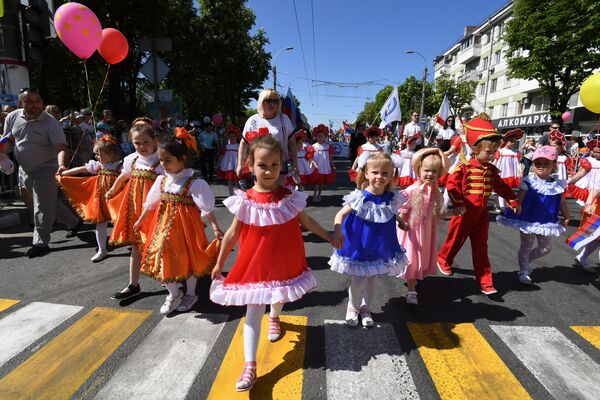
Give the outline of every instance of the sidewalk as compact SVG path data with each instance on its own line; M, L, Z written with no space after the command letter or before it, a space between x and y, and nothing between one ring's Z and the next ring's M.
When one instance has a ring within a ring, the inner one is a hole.
M2 230L19 225L26 222L28 215L28 211L24 203L20 200L0 199L0 230Z

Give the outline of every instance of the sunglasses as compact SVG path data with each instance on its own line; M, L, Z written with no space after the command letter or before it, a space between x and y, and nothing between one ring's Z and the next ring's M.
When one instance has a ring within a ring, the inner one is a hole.
M265 99L264 101L265 103L275 105L273 104L278 104L280 100L278 99Z

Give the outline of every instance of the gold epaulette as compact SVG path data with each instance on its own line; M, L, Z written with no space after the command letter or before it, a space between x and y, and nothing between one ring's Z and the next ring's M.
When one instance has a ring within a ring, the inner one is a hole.
M465 160L465 162L460 162L450 169L449 173L452 174L456 172L462 168L462 166L464 166L468 167L470 164L469 165L469 160Z

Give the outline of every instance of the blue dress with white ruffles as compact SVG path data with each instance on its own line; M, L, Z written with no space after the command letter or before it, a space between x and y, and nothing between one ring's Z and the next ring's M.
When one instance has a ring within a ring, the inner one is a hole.
M356 190L344 197L344 206L349 205L352 209L341 225L344 238L342 249L335 250L329 261L332 271L352 276L361 276L368 277L385 275L398 276L404 272L408 263L404 250L398 242L396 230L396 217L402 204L408 200L399 192L386 192L381 195L376 195L364 190Z
M517 215L511 210L507 208L502 215L497 216L497 222L502 225L510 227L519 230L524 233L546 236L559 236L566 231L558 217L563 194L567 185L567 181L559 180L554 176L547 180L543 180L532 174L522 179L520 188L527 191L521 206L522 210L521 214Z

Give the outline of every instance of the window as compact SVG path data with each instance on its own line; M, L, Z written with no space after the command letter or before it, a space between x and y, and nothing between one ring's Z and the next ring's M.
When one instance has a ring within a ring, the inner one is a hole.
M508 113L508 103L506 103L501 106L501 117L506 117Z
M490 93L494 93L497 89L497 78L491 81L490 88Z
M480 96L484 96L485 94L485 90L486 84L484 83L482 83L479 88L479 94Z
M501 52L500 50L496 52L495 51L494 58L494 64L492 65L496 65L500 63L501 61Z
M509 88L511 87L511 83L512 83L510 78L506 77L505 80L504 84L504 88Z
M488 57L484 57L482 60L481 65L481 70L486 70L488 67L488 61L489 61Z
M494 107L488 107L488 111L487 113L490 118L490 119L494 117L493 116Z
M489 43L490 35L490 33L489 33L482 35L481 41L482 45L485 45Z

